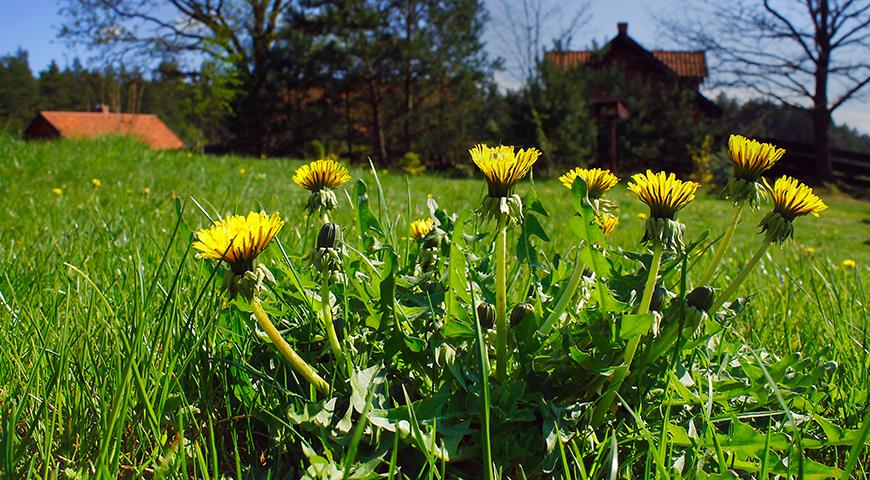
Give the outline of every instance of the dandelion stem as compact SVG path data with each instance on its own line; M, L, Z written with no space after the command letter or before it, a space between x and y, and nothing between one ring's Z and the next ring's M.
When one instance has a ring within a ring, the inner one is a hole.
M580 249L585 247L581 245L578 249L577 257L575 263L573 271L568 283L554 308L538 330L538 334L544 336L548 335L554 324L564 312L568 303L574 296L582 278L582 273L584 269L584 265L580 259Z
M332 351L337 361L340 362L344 356L334 325L330 300L329 269L324 267L322 271L322 282L320 295L321 297L321 308L323 321L326 329L329 343Z
M328 395L330 389L329 384L319 376L309 364L297 354L289 344L282 337L263 309L258 298L254 298L251 303L255 317L259 325L266 333L274 345L295 370L320 391Z
M593 413L593 424L598 424L610 408L618 391L629 374L632 362L642 336L638 335L629 339L624 352L623 365L614 371L610 379L610 386L598 403ZM663 253L663 247L658 242L654 247L649 272L637 314L640 315L649 313L649 309L657 278Z
M740 219L743 203L741 202L735 206L731 222L724 233L719 246L715 251L713 257L704 272L699 283L702 285L708 284L722 258L727 250Z
M500 215L498 223L495 250L496 301L496 331L497 335L496 342L496 377L503 381L506 377L507 365L507 334L506 311L506 261L507 239L507 223L508 219L504 215Z
M772 242L768 239L765 239L753 256L729 285L718 297L709 311L710 314L713 314L721 308L726 300L736 293L736 291L746 278L750 272L758 262Z

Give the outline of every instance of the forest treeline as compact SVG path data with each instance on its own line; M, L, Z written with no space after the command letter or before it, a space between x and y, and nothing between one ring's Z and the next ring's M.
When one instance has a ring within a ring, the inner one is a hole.
M618 71L560 70L543 64L538 76L516 91L500 91L492 81L493 64L482 55L479 43L472 42L450 56L431 44L419 47L440 57L411 62L412 73L402 70L402 60L356 75L342 69L343 61L327 50L316 52L305 58L285 58L254 108L244 96L242 83L227 67L204 61L197 73L185 72L176 62L165 60L152 70L87 67L77 60L62 67L54 63L34 74L24 50L0 56L0 128L18 136L37 110L88 111L98 104L108 104L112 111L156 113L194 149L312 157L334 155L354 162L374 158L381 165L411 169L464 168L468 146L477 142L506 143L539 146L545 153L540 166L553 173L572 165L595 165L600 134L588 103L589 93L609 84L631 107L631 117L619 123L617 147L623 171L630 171L654 165L690 174L707 167L697 165L700 152L723 145L723 138L730 132L796 141L812 138L812 124L805 112L759 100L742 103L722 95L715 100L723 115L703 122L693 114L693 91L652 91L643 85L627 82ZM836 148L870 152L870 137L845 126L834 126L830 135ZM404 53L398 48L382 55L400 60Z

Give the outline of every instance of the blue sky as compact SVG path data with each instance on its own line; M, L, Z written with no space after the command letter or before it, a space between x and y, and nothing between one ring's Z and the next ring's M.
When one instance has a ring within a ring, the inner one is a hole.
M67 64L77 57L87 60L88 52L78 49L72 49L56 38L62 19L58 14L59 2L55 0L0 0L0 18L6 19L0 33L0 55L12 52L20 47L28 51L32 69L37 72L43 69L53 60L62 66ZM574 35L573 48L585 48L595 39L600 43L608 41L615 34L617 22L624 21L629 22L629 34L646 48L680 48L664 43L653 16L678 12L682 4L681 0L591 0L591 21ZM837 123L846 123L870 135L870 97L849 102L834 113ZM493 18L484 37L491 56L507 56L507 51L498 35L494 34L493 29L503 27L505 2L513 6L517 0L485 0ZM568 15L554 16L546 27L553 30L559 30L559 23ZM508 73L501 73L497 80L506 86L516 83ZM576 0L550 0L561 5L572 5ZM542 44L549 46L551 41L547 38ZM706 91L712 96L717 92Z

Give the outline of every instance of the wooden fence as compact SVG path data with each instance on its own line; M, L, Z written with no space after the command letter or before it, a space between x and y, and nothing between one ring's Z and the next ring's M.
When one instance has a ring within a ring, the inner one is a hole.
M847 190L862 196L870 196L870 153L857 152L832 148L831 152L833 173L837 182ZM786 174L802 179L811 183L815 183L814 168L814 148L812 143L797 142L768 138L759 141L769 142L786 149L785 157L771 171L772 176Z

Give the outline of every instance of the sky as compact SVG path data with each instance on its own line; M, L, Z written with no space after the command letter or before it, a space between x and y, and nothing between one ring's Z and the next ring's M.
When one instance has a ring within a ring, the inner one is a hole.
M56 37L63 19L58 12L60 3L56 0L0 0L0 18L7 19L0 30L0 55L16 51L19 47L28 51L32 70L39 73L53 60L62 66L69 64L76 56L86 60L90 54L85 50L70 47ZM590 0L590 20L573 35L572 47L578 49L586 48L595 40L600 44L607 42L616 34L616 23L623 21L629 23L629 34L642 45L649 49L662 48L680 48L664 42L662 33L655 21L655 17L678 12L684 3L679 0ZM484 36L487 49L491 57L511 57L504 41L507 26L506 3L515 13L519 0L483 0L492 15ZM847 103L835 112L834 118L837 123L846 123L864 133L870 134L870 93L866 93L864 98ZM572 6L577 4L579 0L544 0L567 8L550 16L544 31L560 31L571 14ZM495 79L502 85L509 88L517 84L516 76L508 72L500 72ZM703 92L712 97L719 93L706 88ZM541 41L546 46L551 46L551 40L547 37Z

